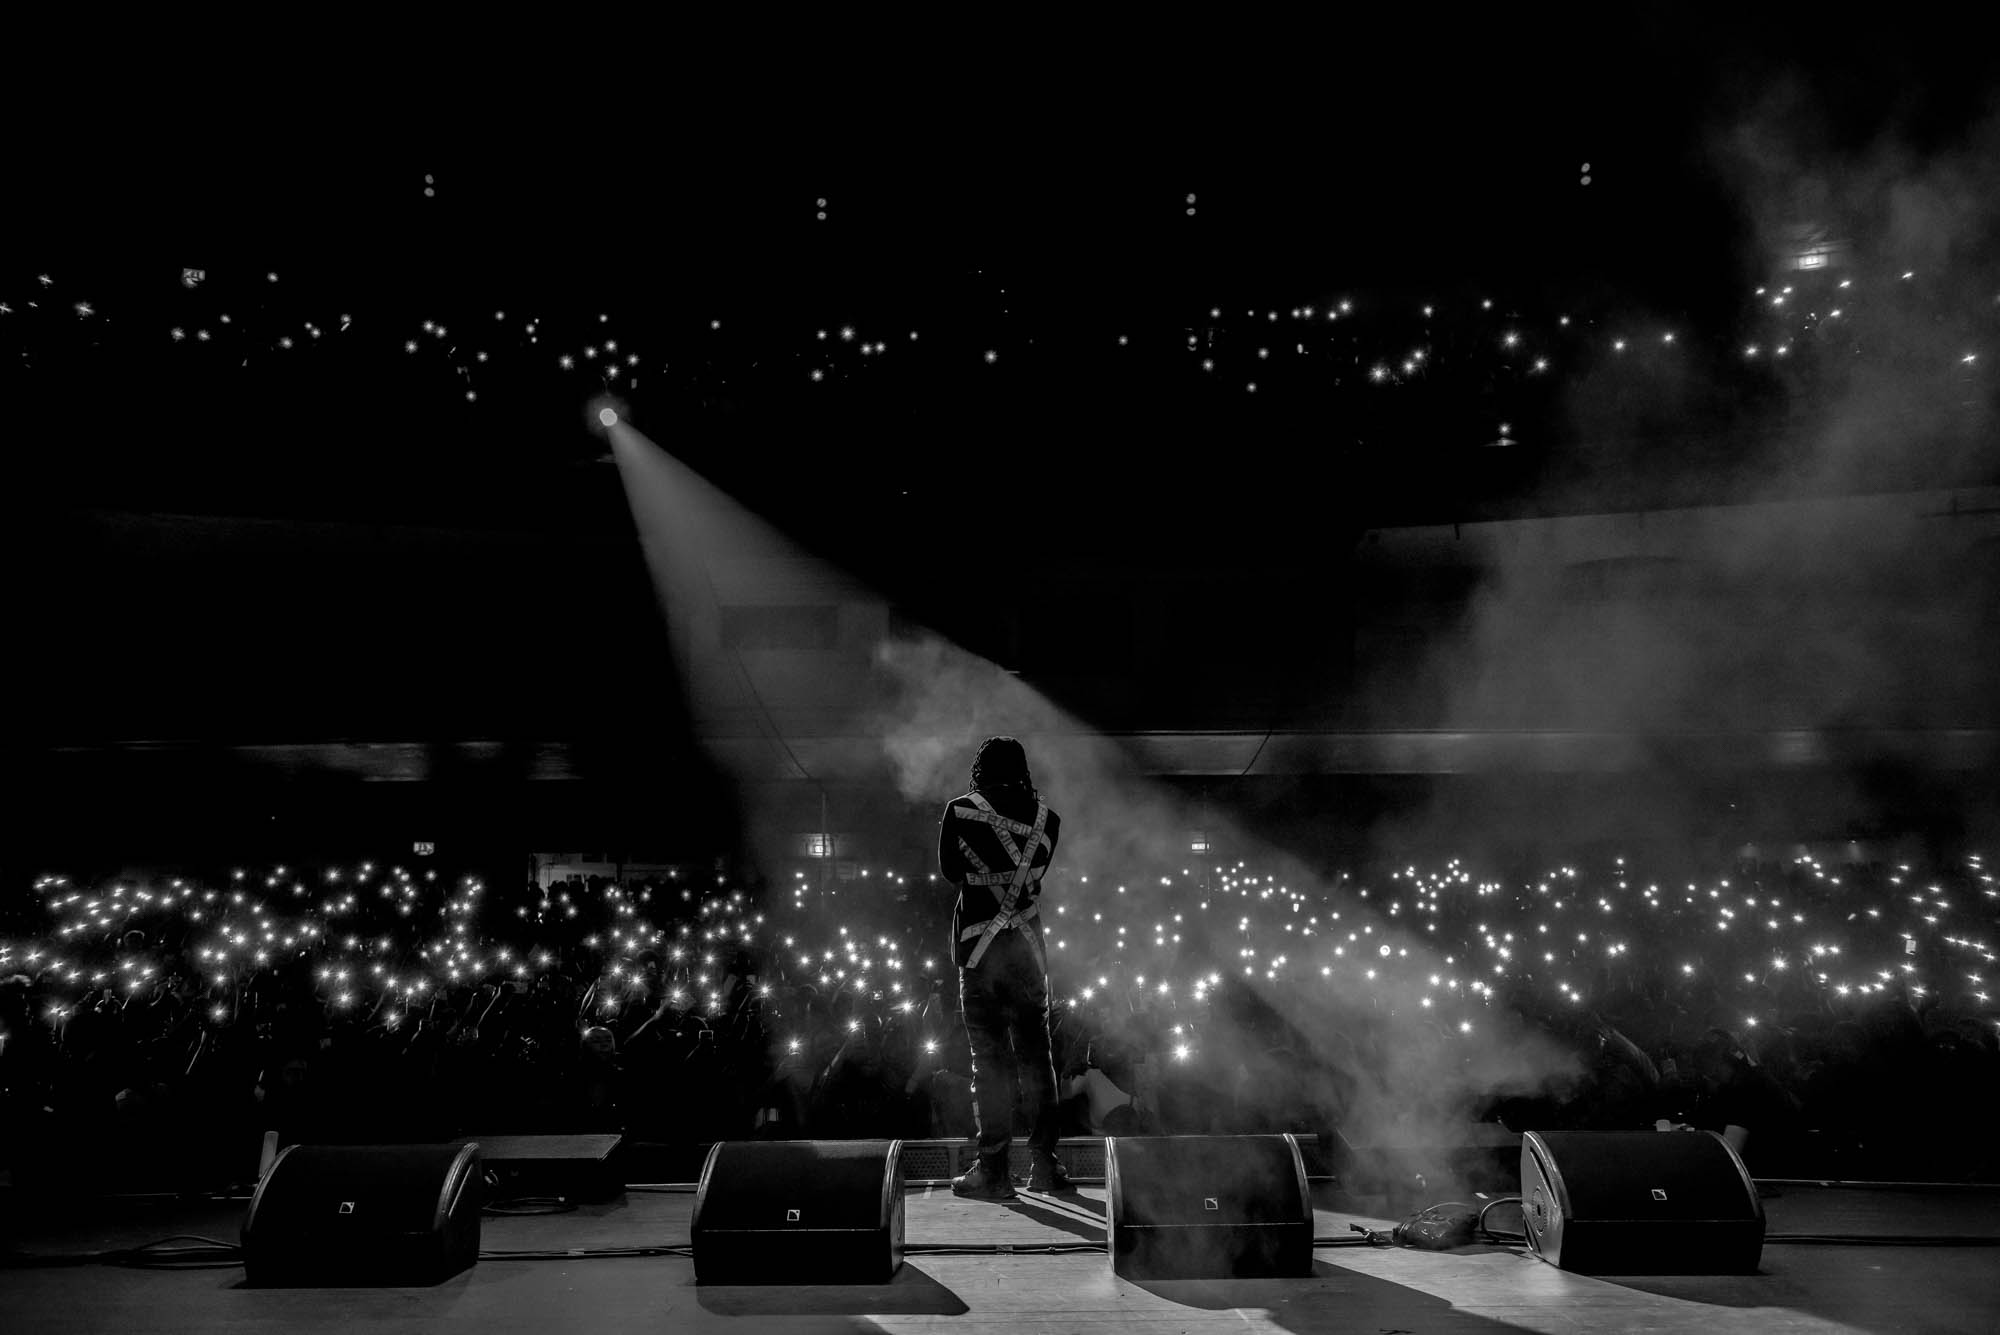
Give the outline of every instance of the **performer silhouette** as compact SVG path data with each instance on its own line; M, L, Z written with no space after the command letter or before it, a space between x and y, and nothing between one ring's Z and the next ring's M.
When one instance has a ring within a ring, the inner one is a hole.
M1009 1168L1017 1099L1029 1119L1031 1155L1028 1190L1046 1192L1070 1190L1070 1182L1054 1155L1061 1121L1051 1053L1046 952L1040 917L1041 882L1059 837L1060 819L1034 788L1023 744L1011 737L992 737L983 743L972 766L970 790L947 805L940 824L939 859L942 874L958 891L953 917L954 957L959 969L960 1006L970 1044L978 1141L978 1164L952 1182L955 1195L984 1200L1009 1200L1017 1196Z

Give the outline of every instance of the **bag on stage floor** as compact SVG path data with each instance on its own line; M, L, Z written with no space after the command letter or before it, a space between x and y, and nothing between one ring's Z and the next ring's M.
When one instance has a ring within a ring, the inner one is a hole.
M1757 1269L1765 1232L1764 1212L1754 1184L1740 1158L1719 1134L1695 1131L1551 1132L1525 1133L1521 1161L1522 1209L1530 1245L1542 1258L1564 1269L1592 1274L1749 1273Z
M478 1144L381 1146L294 1145L279 1153L258 1186L241 1229L246 1278L251 1285L389 1285L436 1283L475 1264L480 1246L482 1191Z
M691 1230L696 1282L729 1284L888 1283L903 1260L905 1211L901 1140L875 1141L737 1141L716 1143L707 1158L696 1193Z
M1107 1139L1106 1176L1109 1245L1115 1273L1128 1278L1189 1278L1311 1275L1314 1220L1302 1154L1295 1136L1285 1135L1116 1137Z

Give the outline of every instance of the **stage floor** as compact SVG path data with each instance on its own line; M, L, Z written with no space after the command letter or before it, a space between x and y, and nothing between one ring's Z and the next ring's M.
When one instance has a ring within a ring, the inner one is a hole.
M1558 1271L1517 1247L1478 1246L1442 1253L1352 1245L1321 1247L1310 1279L1130 1282L1113 1276L1105 1253L913 1254L893 1283L877 1286L698 1287L685 1256L509 1258L502 1254L686 1245L693 1198L690 1187L631 1188L622 1198L558 1215L486 1217L479 1265L433 1288L244 1289L241 1266L194 1270L143 1269L105 1263L18 1265L0 1271L0 1308L6 1329L25 1332L202 1331L482 1332L728 1331L763 1332L947 1331L1111 1335L1127 1332L1564 1332L1891 1331L1982 1332L2000 1330L2000 1248L1991 1245L1767 1243L1757 1276L1589 1277ZM2000 1189L1899 1190L1784 1184L1765 1202L1770 1234L1882 1239L2000 1238ZM138 1246L178 1233L236 1242L246 1200L117 1198L55 1203L0 1189L7 1253L53 1258ZM911 1187L906 1202L906 1239L913 1247L1035 1247L1103 1243L1103 1189L1000 1205L957 1201L945 1187ZM1350 1236L1349 1224L1390 1225L1329 1188L1317 1192L1317 1236Z

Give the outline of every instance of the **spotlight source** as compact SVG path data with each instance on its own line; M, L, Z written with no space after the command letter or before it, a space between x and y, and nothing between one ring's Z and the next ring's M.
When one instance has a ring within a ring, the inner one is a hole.
M629 417L629 404L618 395L605 393L592 396L584 405L584 420L589 431L600 438L608 436L613 428L623 425ZM611 457L608 451L599 457L608 462Z

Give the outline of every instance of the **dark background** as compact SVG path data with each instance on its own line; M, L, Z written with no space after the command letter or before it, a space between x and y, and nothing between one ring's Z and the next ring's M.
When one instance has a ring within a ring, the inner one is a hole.
M1563 409L1592 366L1582 338L1545 383L1478 353L1509 321L1636 312L1726 346L1769 265L1740 194L1715 163L1717 129L1755 112L1789 126L1803 161L1833 165L1889 134L1918 156L1952 142L1991 104L1992 64L1965 35L1653 8L1615 22L1562 18L1543 31L1456 29L1426 46L1361 32L1304 71L1263 52L1201 66L1056 58L1041 72L956 89L950 66L908 87L857 76L847 88L671 79L647 112L512 106L440 121L322 97L265 117L254 104L204 123L76 111L72 136L41 141L16 170L19 230L4 265L11 600L22 679L10 738L24 830L61 848L117 836L139 848L277 828L300 840L359 826L450 828L473 840L618 835L700 846L731 820L732 802L678 716L659 622L616 473L587 417L596 389L547 355L592 338L598 313L647 363L621 400L648 435L788 533L882 588L903 616L1028 670L1094 652L1150 686L1104 727L1197 727L1213 665L1194 652L1143 656L1085 616L1028 645L986 643L943 577L961 559L991 560L1116 598L1140 585L1203 609L1197 624L1290 625L1299 563L1351 548L1370 527L1741 500L1735 462L1785 429L1785 393L1731 365L1708 367L1713 394L1633 430L1611 469ZM1435 378L1389 405L1335 337L1303 364L1273 365L1249 398L1240 377L1190 374L1186 337L1227 358L1264 334L1249 316L1348 297L1361 304L1356 349L1406 334L1441 349ZM1857 490L1992 483L1992 450L1884 457ZM463 339L499 309L512 349L467 378L437 345L401 352L414 324L437 318ZM292 358L222 337L221 311L241 330L353 312L355 327ZM815 385L812 330L850 325L889 348ZM1358 827L1417 780L1327 777ZM332 744L384 738L427 756L426 781L387 783L394 761ZM1032 498L1018 517L972 525L1000 491ZM567 748L562 780L536 781L536 744ZM208 322L213 346L167 343L162 328ZM1516 423L1520 449L1486 449L1496 419ZM1962 257L1976 281L1992 247Z

